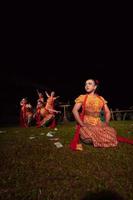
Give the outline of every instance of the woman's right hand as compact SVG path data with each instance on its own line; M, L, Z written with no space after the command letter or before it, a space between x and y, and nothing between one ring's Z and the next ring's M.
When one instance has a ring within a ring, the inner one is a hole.
M82 127L86 127L86 124L82 122L83 123L80 123L81 128Z

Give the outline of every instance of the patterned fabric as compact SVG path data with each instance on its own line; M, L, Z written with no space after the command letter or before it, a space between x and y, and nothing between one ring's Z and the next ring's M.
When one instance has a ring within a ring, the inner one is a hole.
M40 110L40 113L42 117L43 115L43 119L41 121L39 126L41 126L45 125L45 123L55 117L55 114L48 109L53 109L54 105L54 101L53 97L48 97L47 102L45 107Z
M48 110L49 109L53 109L54 105L54 98L50 96L51 97L48 97L46 105L46 109Z
M117 140L116 136L117 134L115 130L111 127L107 126L101 126L87 125L87 127L81 127L80 130L80 136L83 141L90 140L92 140L94 147L113 147L117 146Z

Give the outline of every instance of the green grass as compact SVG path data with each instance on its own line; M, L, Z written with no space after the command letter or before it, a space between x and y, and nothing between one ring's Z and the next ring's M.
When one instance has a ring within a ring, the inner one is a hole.
M133 199L133 146L121 143L115 148L110 148L106 149L100 148L95 148L92 146L84 145L84 152L74 152L70 150L68 145L73 136L75 128L75 123L70 123L65 125L58 125L58 130L54 135L60 138L60 142L64 145L63 148L57 149L55 146L53 141L50 141L46 134L49 130L49 128L40 128L38 129L34 127L23 129L18 127L2 128L0 130L6 130L6 133L0 133L0 199L3 200L66 200L80 200L87 199L87 196L95 195L103 191L120 194L124 199L131 200ZM111 122L111 126L115 127L119 134L133 139L133 121L121 121L119 122ZM35 139L31 140L28 138L35 135ZM45 135L41 136L42 131ZM128 129L130 132L126 133Z

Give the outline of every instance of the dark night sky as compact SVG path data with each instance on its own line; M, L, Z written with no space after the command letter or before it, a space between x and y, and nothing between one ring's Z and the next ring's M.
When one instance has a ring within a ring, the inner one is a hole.
M74 98L80 94L84 93L84 83L87 78L94 78L100 80L100 94L104 96L108 101L110 106L114 108L127 108L133 105L132 92L132 75L131 66L120 63L119 65L115 63L111 64L92 64L79 62L71 60L72 62L50 62L34 63L32 62L28 64L19 63L15 64L6 64L1 65L1 102L6 102L6 104L15 103L17 104L21 98L27 96L31 102L35 102L37 97L35 89L39 89L40 91L49 90L55 90L57 94L61 96L61 100L66 102L69 100L73 103Z
M27 97L31 103L35 105L37 97L36 90L37 88L41 91L48 90L55 90L57 95L61 96L60 101L68 102L69 99L72 104L75 98L76 97L84 92L84 83L87 78L95 78L100 80L100 93L108 102L110 108L127 108L133 105L132 86L132 69L133 63L129 53L128 52L125 44L120 41L116 40L105 38L92 34L94 39L83 34L86 31L82 29L82 34L63 29L61 33L58 29L57 33L53 31L47 31L47 36L45 29L41 32L39 28L34 32L33 27L30 31L19 27L16 33L8 35L7 31L4 36L1 56L2 58L0 66L0 89L1 93L0 97L1 109L0 111L1 115L6 114L7 107L14 112L19 108L19 102L22 97Z

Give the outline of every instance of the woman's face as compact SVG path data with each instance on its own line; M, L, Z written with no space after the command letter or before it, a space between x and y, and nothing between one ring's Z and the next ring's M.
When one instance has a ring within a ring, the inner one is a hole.
M87 80L85 84L85 88L86 92L90 93L91 92L95 92L95 91L97 87L95 84L94 80L88 79L90 80Z

